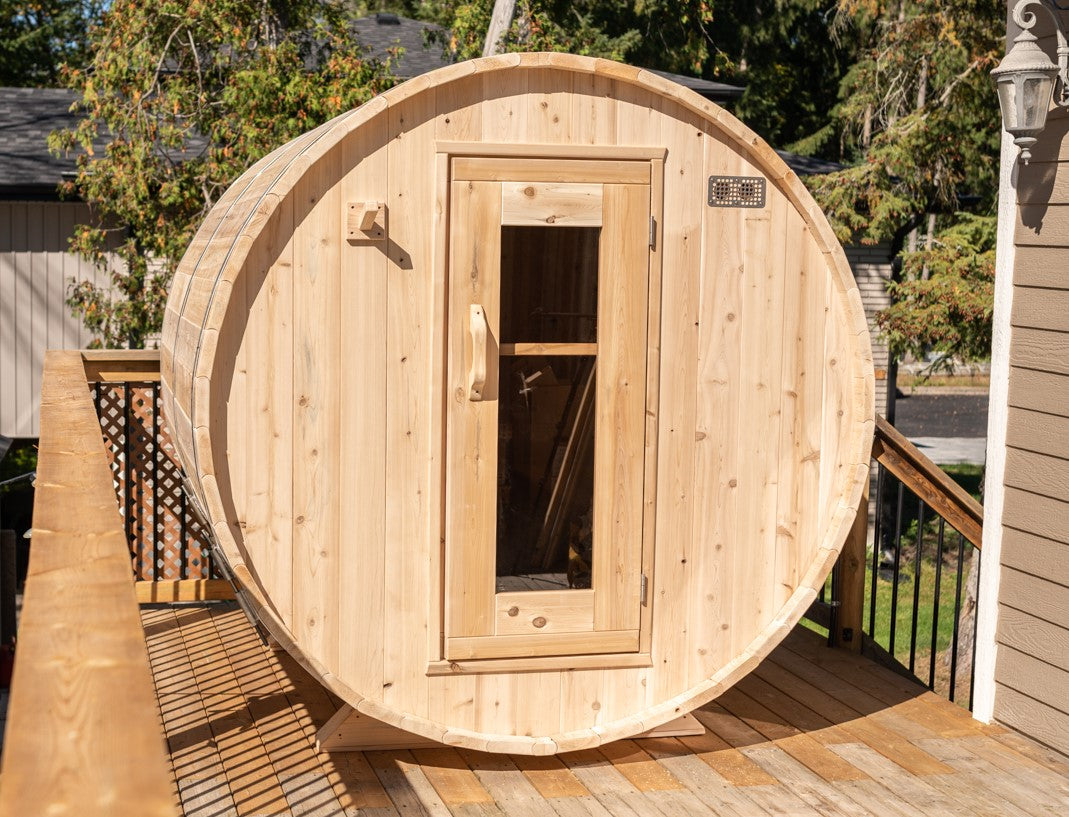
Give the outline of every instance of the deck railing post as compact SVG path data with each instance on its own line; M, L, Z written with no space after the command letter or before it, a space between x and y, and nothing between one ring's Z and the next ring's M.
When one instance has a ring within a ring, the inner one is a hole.
M869 524L869 479L866 478L857 515L841 554L839 564L838 598L832 599L838 606L834 629L830 636L833 645L860 652L862 647L863 619Z

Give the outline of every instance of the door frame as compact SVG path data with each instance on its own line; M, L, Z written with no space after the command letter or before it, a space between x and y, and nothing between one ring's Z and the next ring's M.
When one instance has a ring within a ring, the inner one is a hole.
M434 366L432 387L442 409L434 413L432 439L438 441L438 454L430 464L432 495L439 498L429 534L437 537L439 546L432 549L429 643L430 653L428 675L587 667L649 666L651 624L654 596L653 569L657 443L660 328L661 245L663 210L663 173L666 150L660 147L507 144L440 142L436 146L436 200L434 234L434 278L431 338ZM446 658L447 447L449 392L449 278L451 218L450 203L455 166L491 167L496 163L464 162L468 157L475 160L500 158L509 170L502 183L542 179L547 168L559 167L564 159L570 169L583 169L583 160L592 160L585 170L594 174L578 181L592 181L601 171L609 183L649 183L651 216L648 267L645 408L640 572L646 577L647 593L639 611L638 648L613 649L611 635L605 643L606 651L596 654L546 655L490 657L469 657L475 653L453 653L452 661ZM530 167L530 174L516 177L516 169Z

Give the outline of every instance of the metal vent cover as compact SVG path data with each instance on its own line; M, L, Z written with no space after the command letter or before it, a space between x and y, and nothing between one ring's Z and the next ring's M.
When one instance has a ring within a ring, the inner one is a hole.
M734 176L710 176L708 190L708 206L717 207L764 208L766 199L766 179L762 177Z

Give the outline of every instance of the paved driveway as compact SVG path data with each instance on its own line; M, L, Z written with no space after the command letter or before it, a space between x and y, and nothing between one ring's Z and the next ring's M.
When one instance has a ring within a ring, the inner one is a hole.
M965 463L983 464L985 460L988 401L988 394L925 393L897 397L895 426L938 464Z

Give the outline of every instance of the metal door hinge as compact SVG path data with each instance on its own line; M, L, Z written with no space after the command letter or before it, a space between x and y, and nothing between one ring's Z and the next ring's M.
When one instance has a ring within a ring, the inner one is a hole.
M648 594L648 578L646 574L642 574L640 581L640 604L644 606L647 604Z

